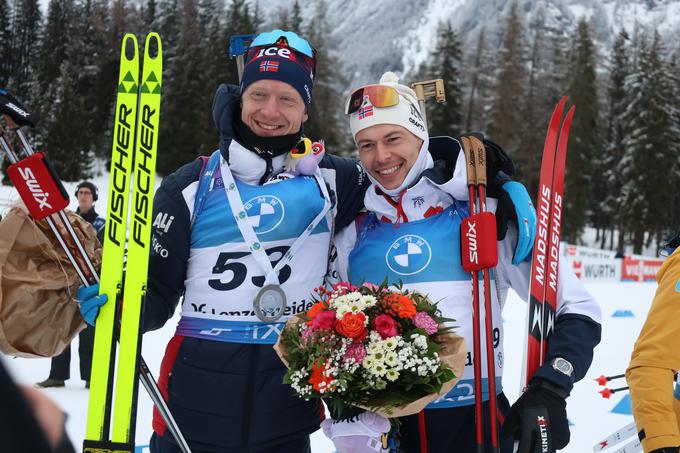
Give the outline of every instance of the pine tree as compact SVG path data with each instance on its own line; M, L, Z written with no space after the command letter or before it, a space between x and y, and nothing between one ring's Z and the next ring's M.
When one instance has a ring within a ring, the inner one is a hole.
M11 22L10 20L12 13L8 0L0 0L0 43L3 43L0 47L0 86L7 86L8 84L10 73L13 63L13 54Z
M430 63L425 70L425 79L442 78L445 86L446 102L442 103L431 102L426 105L428 126L431 135L446 135L456 137L463 133L463 111L462 76L460 72L462 66L462 56L460 39L453 30L450 23L439 25L437 44L431 54Z
M343 116L342 108L338 108L344 101L341 90L348 85L342 75L344 71L340 62L333 51L334 46L328 33L331 28L328 23L327 12L327 6L324 0L320 0L313 14L314 20L307 25L305 34L309 41L317 49L317 59L312 101L308 120L304 125L305 135L313 140L322 139L326 142L326 152L336 154L347 154L355 152L347 121Z
M631 70L629 62L630 58L628 46L629 40L628 34L625 29L618 34L613 46L610 59L611 63L607 93L607 116L608 120L606 142L606 151L601 162L599 174L604 182L604 191L601 197L597 197L600 201L600 210L602 217L600 222L603 228L610 228L611 234L610 249L613 245L614 229L619 231L617 251L624 253L624 225L621 213L622 207L621 191L622 187L622 180L619 166L622 162L624 149L622 141L627 127L624 121L624 115L628 101L625 85L625 81ZM602 237L601 247L606 246L604 233Z
M496 60L498 67L488 130L492 139L514 157L521 145L520 134L520 128L522 121L516 100L525 92L526 78L523 43L523 26L518 14L516 0L512 4L505 24L502 43Z
M17 95L22 96L22 94L30 92L36 61L39 38L42 26L42 17L38 0L17 0L14 13L12 45L12 66L9 71L8 84ZM32 99L25 101L30 105Z
M581 18L576 30L571 51L569 75L570 79L568 94L576 109L569 139L569 148L565 178L565 200L563 226L564 236L569 243L576 243L587 223L592 191L591 183L593 182L593 160L599 159L603 150L603 146L598 136L598 120L599 110L596 73L596 60L595 49L587 22Z
M298 34L302 34L304 29L303 28L303 17L299 1L295 0L292 7L289 17L289 22L287 30L292 31Z
M467 96L464 131L484 131L488 122L487 116L487 112L490 101L491 92L494 83L492 77L494 62L493 55L488 46L484 29L482 29L479 34L475 46L471 47L466 59L468 68L465 73L469 79L467 85L469 88Z
M633 238L633 253L641 253L645 242L645 235L659 239L662 233L668 231L667 218L659 214L667 211L673 200L673 191L659 189L660 182L672 183L677 180L678 140L680 136L677 125L673 121L673 89L668 73L668 65L664 58L664 49L657 31L651 39L640 38L641 46L636 66L625 82L626 91L630 100L624 115L626 126L623 142L625 152L620 168L624 171L622 188L624 213L627 227Z
M668 73L670 84L671 99L680 99L680 62L676 53L670 60L668 66L669 68ZM669 213L669 218L666 224L665 232L662 230L663 240L667 239L680 228L680 209L668 209ZM672 135L673 145L677 148L680 138L680 108L675 101L671 103ZM672 169L672 179L670 187L680 187L680 152L676 152L668 164ZM671 200L669 206L674 207L680 206L680 191L676 190L671 190Z
M195 134L197 118L206 118L201 113L210 108L203 97L195 95L205 89L197 70L205 64L201 47L197 36L202 36L198 13L198 0L180 0L178 5L177 32L171 58L165 57L164 73L171 75L163 82L163 97L165 101L162 107L161 123L159 139L159 148L164 150L164 158L158 161L157 166L159 174L168 174L207 150L199 150Z
M556 90L550 80L555 72L565 68L555 68L553 59L554 55L550 46L551 38L556 31L549 28L546 24L543 8L540 8L529 23L529 31L531 38L527 61L528 69L526 94L518 100L518 106L523 120L520 125L520 131L522 144L512 156L517 168L516 177L524 182L530 194L535 197L537 193L540 174L541 152L551 112L559 98L561 90Z

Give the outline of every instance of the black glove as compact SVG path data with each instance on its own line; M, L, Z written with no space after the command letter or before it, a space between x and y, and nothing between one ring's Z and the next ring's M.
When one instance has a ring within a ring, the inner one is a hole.
M677 453L680 451L680 447L663 447L665 448L656 449L650 452L651 453Z
M565 447L569 442L570 434L566 412L566 392L559 387L543 379L534 379L526 390L510 409L502 428L502 437L519 440L519 448L516 453L535 453L544 452L553 453L557 450Z

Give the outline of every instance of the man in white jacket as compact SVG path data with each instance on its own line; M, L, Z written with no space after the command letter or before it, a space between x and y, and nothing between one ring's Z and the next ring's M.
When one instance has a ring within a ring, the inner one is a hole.
M380 284L386 277L390 284L403 283L405 288L419 290L438 302L445 318L454 318L458 333L472 346L471 276L461 266L460 228L462 220L469 215L464 154L458 142L448 137L430 138L424 126L415 94L410 88L399 84L395 74L385 73L379 83L354 90L347 102L346 109L361 161L372 183L365 195L364 202L369 214L360 218L336 236L338 276L356 285L365 282ZM501 312L510 288L526 299L529 288L530 271L529 252L513 257L517 242L517 229L511 224L503 238L499 236L498 248L499 262L492 274L493 340L496 383L499 425L504 424L501 452L512 452L513 437L520 440L520 453L551 452L565 447L570 439L565 403L574 382L583 378L592 360L593 349L600 341L600 309L565 262L561 263L555 329L551 338L546 362L533 377L526 391L512 407L502 392L502 376L505 359L502 346L503 332ZM444 397L430 404L421 416L402 417L400 431L401 451L418 452L426 441L428 452L475 452L475 434L473 358L470 351L465 372L458 384ZM490 395L483 393L485 451L490 451L488 404ZM535 421L537 413L547 418L548 442L542 444ZM326 428L331 437L342 430L342 422ZM486 358L481 357L483 379L487 377ZM490 198L488 207L495 211L498 201ZM367 429L366 434L369 438L375 430Z

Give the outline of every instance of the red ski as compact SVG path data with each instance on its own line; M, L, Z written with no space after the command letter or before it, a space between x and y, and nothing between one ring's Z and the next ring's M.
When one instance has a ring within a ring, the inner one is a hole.
M547 353L548 341L553 329L557 302L557 293L560 235L564 194L564 180L568 137L574 112L574 105L569 109L563 123L562 119L567 97L563 97L557 105L552 115L544 146L537 203L537 230L533 250L527 322L527 348L525 352L525 367L523 371L522 384L524 389L533 375L544 362Z

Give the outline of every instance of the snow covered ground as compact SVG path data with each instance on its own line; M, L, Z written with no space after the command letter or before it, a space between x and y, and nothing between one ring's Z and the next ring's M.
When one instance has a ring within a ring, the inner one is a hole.
M604 399L597 393L601 388L593 380L601 374L610 375L622 373L626 368L634 342L643 323L656 287L656 283L590 283L588 289L602 306L603 322L603 340L596 350L594 362L586 378L576 384L567 406L571 427L571 444L563 451L573 453L592 452L592 446L603 437L631 421L632 417L625 407L628 399L627 392L616 393L608 400ZM503 316L506 330L505 345L506 365L503 386L510 400L514 401L518 397L526 308L526 304L511 291ZM77 354L73 354L74 358L71 364L71 379L64 388L43 390L57 401L69 414L67 426L68 432L75 445L81 445L85 430L88 392L79 378ZM174 331L175 322L170 321L159 331L144 335L143 355L153 372L157 375L166 343ZM47 377L50 364L49 359L5 359L18 382L32 384ZM151 432L152 405L144 390L140 390L140 397L137 430L137 443L140 452L145 452ZM313 453L327 453L335 451L332 445L320 431L313 435ZM626 385L623 381L617 381L610 388ZM622 407L624 414L611 412Z

